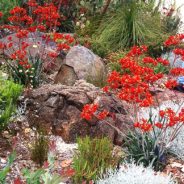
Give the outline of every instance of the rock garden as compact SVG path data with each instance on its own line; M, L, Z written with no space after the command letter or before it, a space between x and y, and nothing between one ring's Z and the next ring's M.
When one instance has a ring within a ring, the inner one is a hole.
M134 1L124 0L0 0L0 184L184 184L184 37L180 15L181 7L177 7L174 0L170 2L163 0Z

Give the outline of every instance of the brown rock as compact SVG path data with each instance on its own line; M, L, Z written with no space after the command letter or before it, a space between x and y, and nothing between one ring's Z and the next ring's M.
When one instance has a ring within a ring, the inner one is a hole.
M119 132L103 121L100 121L95 118L92 119L92 121L88 122L81 118L80 114L84 105L90 103L98 103L100 108L98 109L101 110L105 109L114 115L115 118L108 117L107 119L109 123L119 129L124 133L127 133L128 128L132 128L132 122L127 114L123 104L116 97L108 95L104 93L98 88L82 80L78 80L74 86L56 85L45 85L39 88L32 91L28 97L27 110L27 114L28 120L30 125L40 125L45 127L49 131L51 127L53 133L61 136L67 142L75 142L78 136L84 136L88 135L92 137L100 137L105 135L109 137L113 142L120 144L123 142L123 137L119 135Z

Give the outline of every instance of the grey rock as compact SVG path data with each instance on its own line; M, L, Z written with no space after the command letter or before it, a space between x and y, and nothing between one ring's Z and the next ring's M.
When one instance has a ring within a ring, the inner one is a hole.
M169 52L168 52L162 55L162 56L164 59L168 59L169 63L170 61L170 66L174 68L180 67L181 69L183 62L183 61L180 56L177 56L176 61L175 58L175 54L171 51Z
M71 48L67 55L56 76L55 79L54 83L59 83L67 85L73 85L77 79L83 79L87 80L91 79L96 80L101 80L105 77L106 71L105 66L101 58L94 54L93 52L86 48L78 45Z

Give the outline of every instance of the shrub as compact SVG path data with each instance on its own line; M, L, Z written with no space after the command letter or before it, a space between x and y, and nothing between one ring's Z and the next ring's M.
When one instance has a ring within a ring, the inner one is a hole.
M153 170L161 170L165 167L166 163L166 152L162 153L160 153L159 147L158 149L157 144L155 148L155 139L153 138L148 134L145 134L143 137L140 133L136 132L131 132L127 137L123 146L126 146L128 149L128 155L127 159L130 160L134 159L136 163L141 163L146 167L150 165L155 169Z
M22 86L11 81L2 79L0 77L0 87L1 85L0 92L0 131L1 131L6 128L7 125L11 117L15 111L16 107L16 102L18 98L22 91Z
M176 184L176 183L173 178L169 175L170 176L165 175L161 175L161 173L159 173L155 174L155 171L150 168L146 168L142 166L144 165L137 165L133 163L129 163L131 164L127 164L119 170L114 172L115 171L110 171L106 179L102 179L97 182L97 184Z
M76 183L82 183L82 181L86 181L89 182L92 180L96 181L95 180L104 173L107 169L115 167L117 163L116 162L116 158L114 158L112 154L113 146L111 142L110 142L108 138L104 138L100 139L96 138L95 139L91 139L88 137L82 139L80 138L77 140L78 144L78 151L74 157L73 162L73 167L75 171L75 174L73 178L75 184Z
M35 132L36 134L34 142L31 147L31 156L32 160L41 166L42 166L45 161L47 160L49 148L49 140L44 130L43 129L39 129Z
M168 151L170 154L170 152L175 155L179 158L183 160L184 160L184 152L182 151L184 148L183 142L184 140L184 127L182 127L179 132L177 137L175 138L171 144L171 146ZM162 103L160 107L155 107L151 110L154 118L155 117L156 117L159 111L160 110L168 108L172 108L176 113L178 110L178 103L177 103L171 99L168 101L166 101ZM149 109L142 109L140 113L142 118L148 119L149 117ZM169 129L166 135L166 138L165 138L167 141L172 133L172 129ZM182 100L180 106L179 104L180 109L179 109L180 111L183 107Z
M110 51L116 51L120 49L128 48L135 45L147 44L151 44L157 43L165 38L165 34L163 34L160 18L161 18L159 13L153 13L154 5L153 3L146 3L142 1L136 2L138 1L127 1L122 4L119 9L115 11L115 13L107 18L107 20L103 19L102 23L98 30L98 33L93 35L94 40Z

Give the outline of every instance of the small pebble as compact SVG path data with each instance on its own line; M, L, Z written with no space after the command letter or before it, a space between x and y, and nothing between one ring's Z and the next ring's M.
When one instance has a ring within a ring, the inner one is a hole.
M7 162L7 160L3 158L1 158L0 161L2 164L6 164Z

